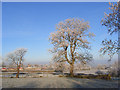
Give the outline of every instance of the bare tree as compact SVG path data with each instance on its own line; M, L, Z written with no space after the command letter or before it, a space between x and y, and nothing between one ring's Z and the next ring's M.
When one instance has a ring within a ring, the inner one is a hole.
M111 66L112 67L108 69L108 73L112 76L115 77L120 77L120 67L118 66L118 62L115 61Z
M91 60L92 59L92 55L87 52L83 54L83 52L84 52L90 49L89 43L90 44L87 39L90 38L90 39L94 36L96 36L92 33L88 32L89 27L90 27L88 22L83 22L85 21L77 18L72 18L70 19L66 19L65 21L61 22L59 22L56 26L56 30L58 30L52 33L51 34L49 39L50 39L52 45L53 43L54 47L51 51L53 54L54 52L53 59L55 61L60 62L64 62L64 61L69 63L70 65L70 75L73 76L74 64L75 62L80 61L85 63L86 62Z
M113 41L114 40L108 40L106 39L102 41L102 45L105 46L101 48L100 51L103 55L108 54L108 56L111 58L107 61L111 61L111 60L113 56L113 55L117 53L118 55L118 49L119 51L118 46L118 41L117 40Z
M63 73L63 72L65 68L64 64L65 66L65 63L63 62L58 62L56 63L56 67L55 71L58 71Z
M19 78L19 70L21 66L22 62L23 64L25 53L26 55L27 49L23 48L19 48L19 49L14 50L16 51L10 52L7 56L7 60L11 61L11 62L17 66L17 71L16 78Z
M6 65L4 61L2 63L2 67L6 67Z
M100 49L100 51L102 54L106 54L107 53L110 57L109 61L110 61L114 54L115 54L116 52L117 54L120 49L120 7L119 9L120 2L118 2L114 4L113 3L109 3L110 7L109 6L109 10L112 12L108 14L105 13L104 20L103 18L101 22L102 24L102 25L107 27L108 28L108 32L111 36L113 33L117 33L118 31L118 40L112 41L114 40L108 40L106 39L102 41L103 48Z
M120 24L118 20L119 19L119 15L118 4L119 2L114 4L109 2L109 7L110 5L109 9L111 13L107 14L105 12L104 16L104 20L103 18L101 22L102 24L102 25L106 26L108 29L108 33L111 35L116 32L118 32L120 28Z
M38 68L40 66L37 64L33 65Z

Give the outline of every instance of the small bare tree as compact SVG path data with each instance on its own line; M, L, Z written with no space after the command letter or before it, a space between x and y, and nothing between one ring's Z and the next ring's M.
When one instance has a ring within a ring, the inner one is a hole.
M65 66L65 63L63 62L57 62L56 65L56 71L59 71L63 73L63 72L65 68L64 64Z
M4 61L2 61L2 67L6 67L6 65Z
M70 75L73 76L74 64L75 62L80 61L85 63L86 62L91 60L92 59L92 55L88 53L84 53L83 55L83 52L90 49L90 45L89 47L90 42L88 42L87 38L91 38L95 35L92 33L88 32L89 27L90 27L88 22L83 22L85 21L77 18L72 18L70 19L66 19L65 21L61 22L60 22L56 25L56 29L57 31L53 33L51 33L50 38L49 38L51 42L54 46L53 50L50 51L53 53L54 53L53 61L54 60L58 62L64 62L64 61L69 63L70 65Z
M23 64L25 53L26 55L27 49L23 48L19 48L19 49L14 50L16 51L10 52L7 56L7 60L11 61L11 62L17 66L17 71L16 78L19 78L19 70L21 66L22 62Z
M116 61L110 66L112 67L108 69L108 72L111 76L116 77L120 77L120 68L117 61Z

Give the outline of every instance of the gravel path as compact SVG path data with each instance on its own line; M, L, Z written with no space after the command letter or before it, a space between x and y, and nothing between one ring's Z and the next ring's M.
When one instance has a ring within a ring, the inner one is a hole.
M107 80L89 79L85 79L73 78L57 77L44 77L40 78L3 78L2 81L2 88L117 88L118 86L118 81L116 80L112 81L114 80L107 81Z

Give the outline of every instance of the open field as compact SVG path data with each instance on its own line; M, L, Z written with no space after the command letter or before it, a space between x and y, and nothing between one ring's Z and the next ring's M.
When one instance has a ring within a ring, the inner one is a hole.
M118 86L118 80L108 80L92 79L85 79L73 78L59 77L55 76L57 77L49 77L33 78L3 78L2 81L2 88L117 88Z

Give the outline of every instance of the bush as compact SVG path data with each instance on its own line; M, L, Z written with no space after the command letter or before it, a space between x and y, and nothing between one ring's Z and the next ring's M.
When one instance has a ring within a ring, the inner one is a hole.
M112 67L108 69L108 74L109 74L113 77L120 77L120 68L118 64L119 64L119 61L115 61L111 66Z
M74 75L75 78L79 78L88 79L100 79L111 80L111 76L109 75ZM69 77L71 76L67 76L65 77Z
M101 71L96 71L98 72L94 72L99 75L104 75L105 73Z
M113 77L119 77L120 75L120 69L116 68L113 68L108 70L108 74L109 74Z
M59 75L59 77L63 77L63 75Z

